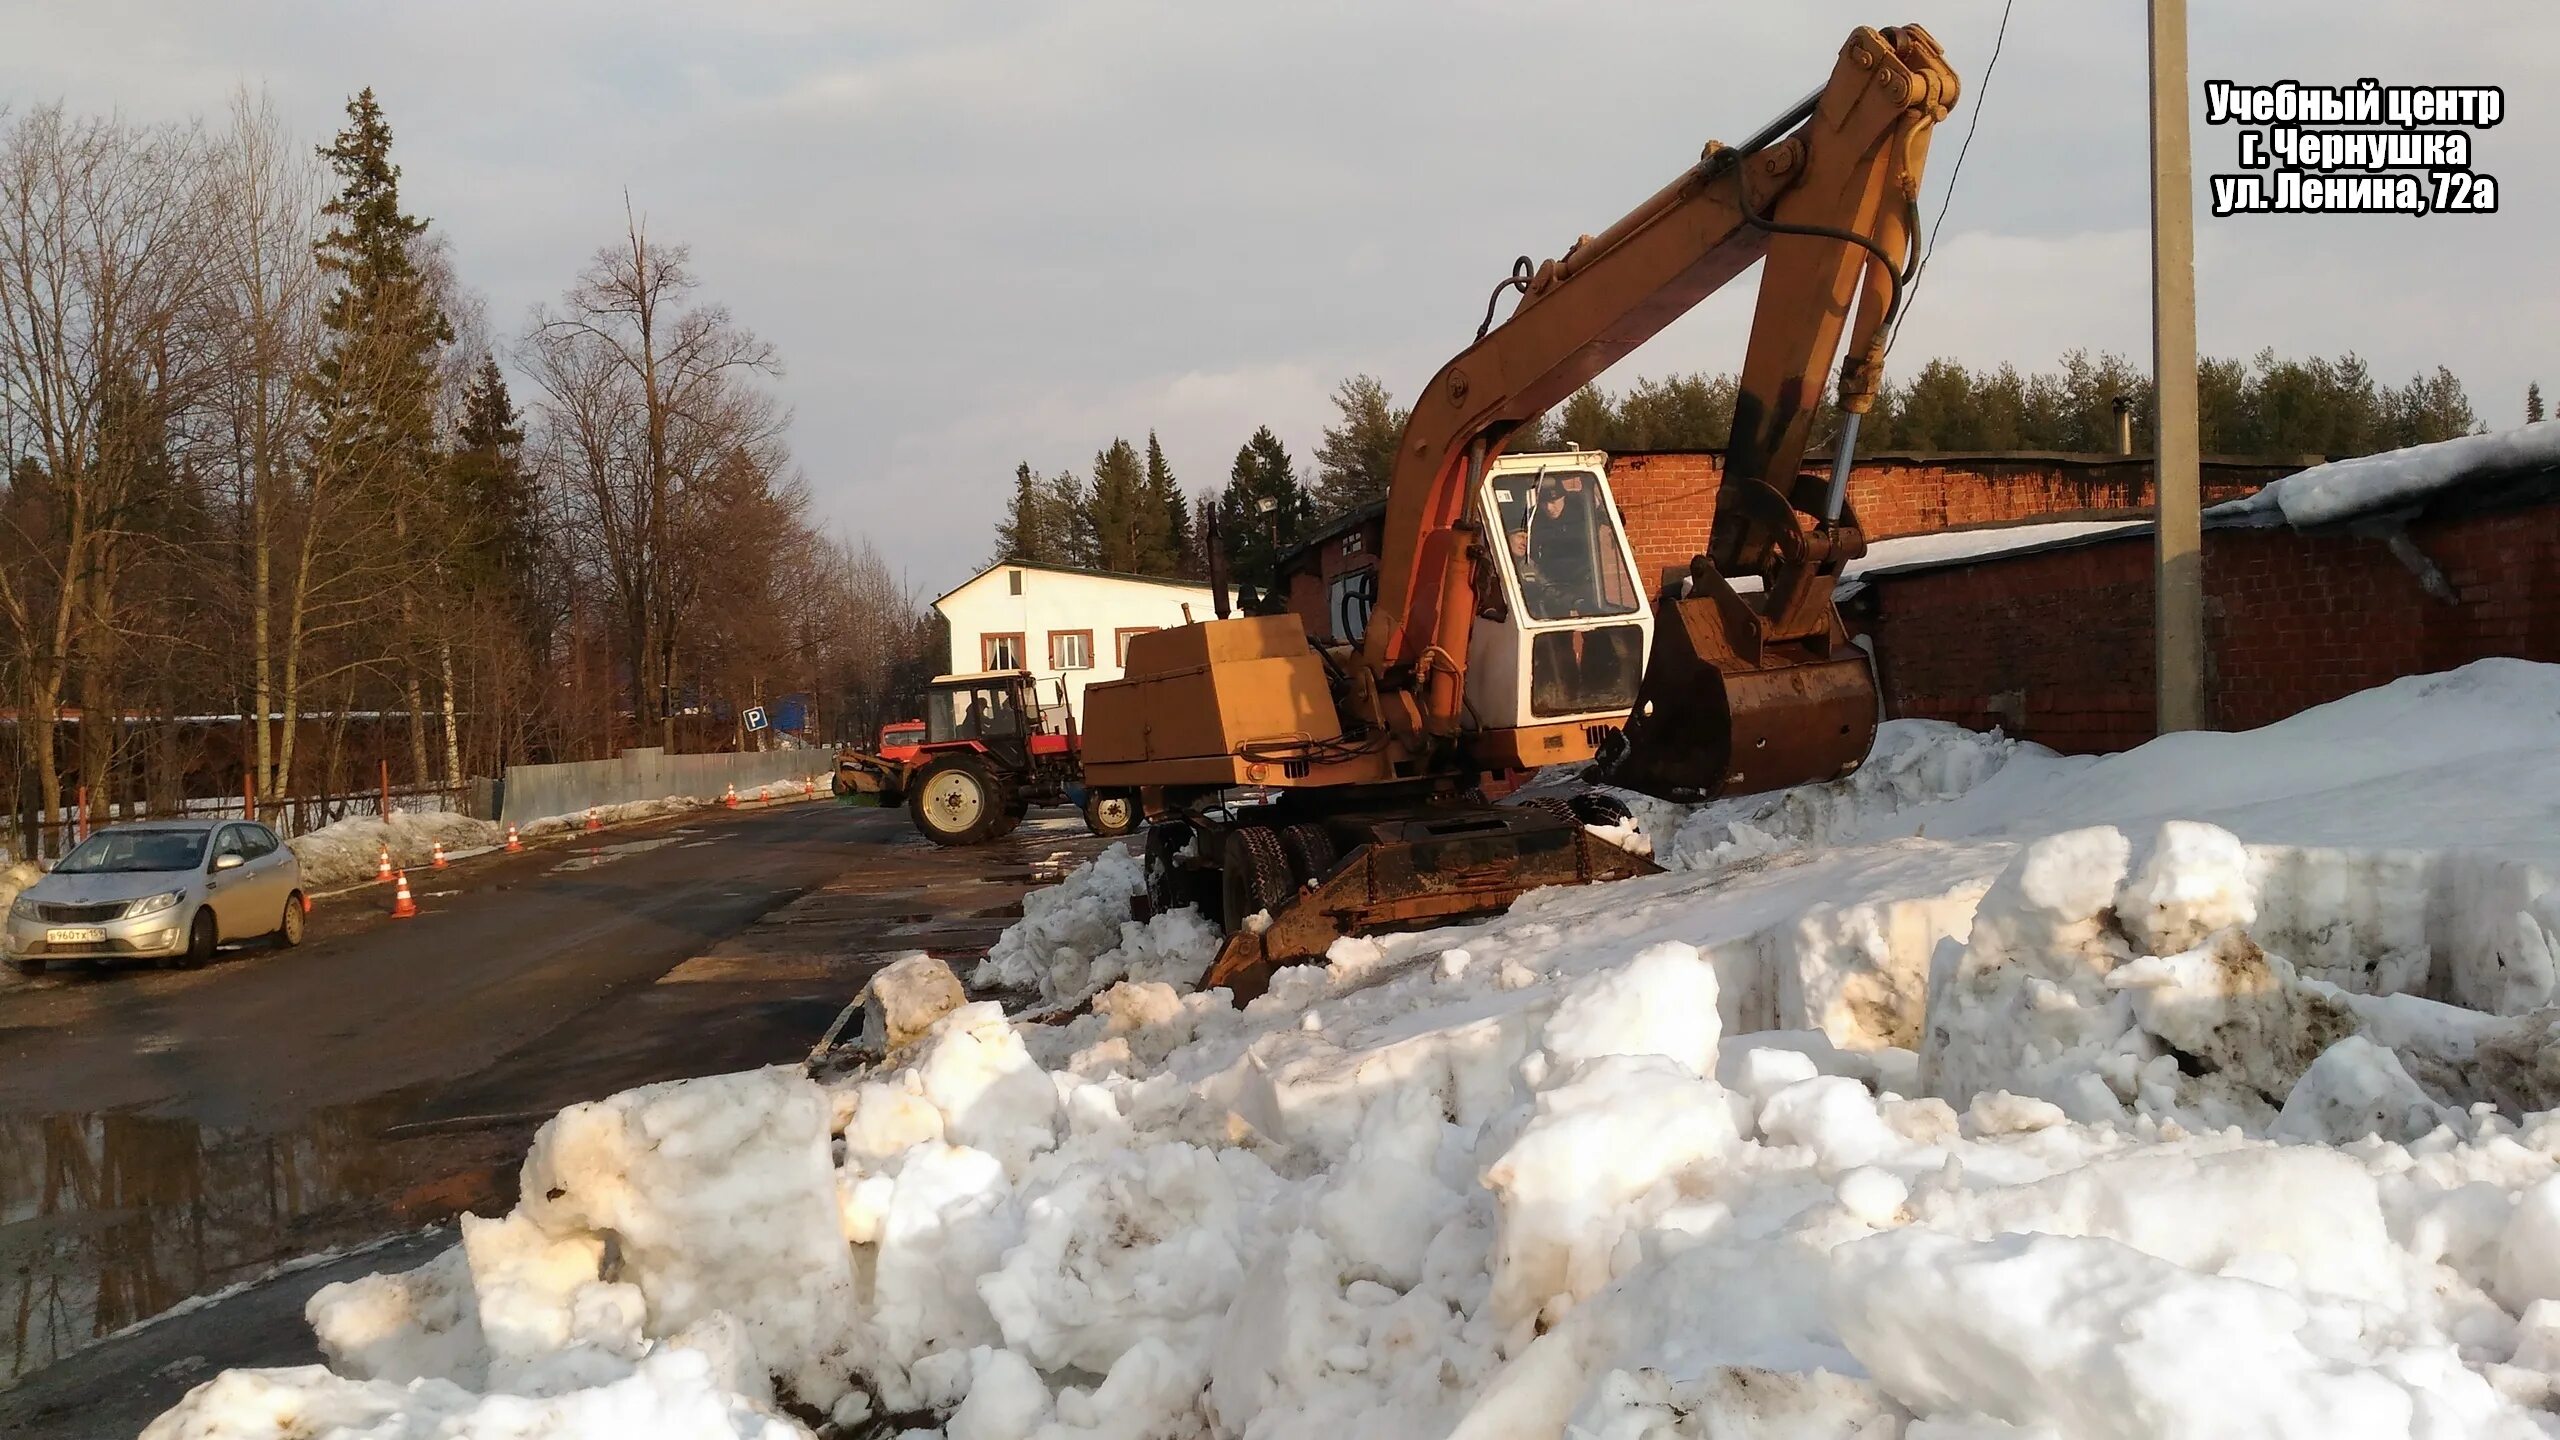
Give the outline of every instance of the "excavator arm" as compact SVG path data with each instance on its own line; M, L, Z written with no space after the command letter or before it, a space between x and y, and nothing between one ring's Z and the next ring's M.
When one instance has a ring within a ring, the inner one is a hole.
M1697 164L1602 233L1506 283L1523 291L1514 313L1445 366L1416 399L1391 473L1377 595L1346 707L1406 761L1425 760L1460 743L1478 545L1467 509L1476 481L1516 427L1553 407L1756 262L1765 262L1709 553L1661 601L1653 655L1624 737L1599 757L1612 782L1684 800L1768 778L1783 784L1855 768L1873 728L1873 688L1862 657L1850 658L1830 602L1832 579L1864 546L1844 498L1851 420L1830 485L1799 475L1823 384L1849 330L1838 403L1849 417L1869 409L1906 270L1929 132L1956 101L1958 81L1925 30L1860 28L1848 38L1827 84L1737 149L1711 143ZM1824 730L1801 756L1784 753L1800 720ZM1728 576L1762 580L1756 601L1736 592Z

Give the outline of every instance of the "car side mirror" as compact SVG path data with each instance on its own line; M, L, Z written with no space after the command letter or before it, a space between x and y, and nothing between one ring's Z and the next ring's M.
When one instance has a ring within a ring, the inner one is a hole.
M245 857L237 853L224 853L215 857L212 868L215 872L219 872L237 868L245 863Z

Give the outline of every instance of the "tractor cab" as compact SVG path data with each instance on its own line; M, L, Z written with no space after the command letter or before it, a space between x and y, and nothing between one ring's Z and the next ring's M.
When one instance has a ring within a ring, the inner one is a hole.
M966 748L993 754L1014 765L1027 764L1034 756L1062 755L1072 747L1073 722L1064 698L1064 681L1058 682L1059 696L1053 703L1042 703L1039 684L1028 671L1008 670L942 676L930 683L925 696L925 731L920 748L927 753L950 748Z

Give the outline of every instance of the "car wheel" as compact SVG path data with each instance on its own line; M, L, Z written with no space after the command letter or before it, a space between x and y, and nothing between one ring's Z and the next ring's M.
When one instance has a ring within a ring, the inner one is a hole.
M988 768L973 757L964 755L939 758L920 778L908 797L911 817L919 830L937 845L964 846L981 843L993 837L1009 816L1009 795Z
M305 902L301 893L297 891L288 897L279 925L273 935L280 948L294 948L303 942L306 924Z
M175 961L178 968L192 969L200 967L212 959L219 942L218 925L212 910L208 907L198 910L190 926L188 947Z

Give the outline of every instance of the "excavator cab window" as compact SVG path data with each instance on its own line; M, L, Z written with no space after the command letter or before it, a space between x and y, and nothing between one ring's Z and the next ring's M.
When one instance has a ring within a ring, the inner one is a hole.
M1529 619L1535 623L1632 614L1640 603L1626 571L1613 517L1598 478L1590 471L1569 470L1497 476L1491 488L1504 539L1503 558L1512 571Z

